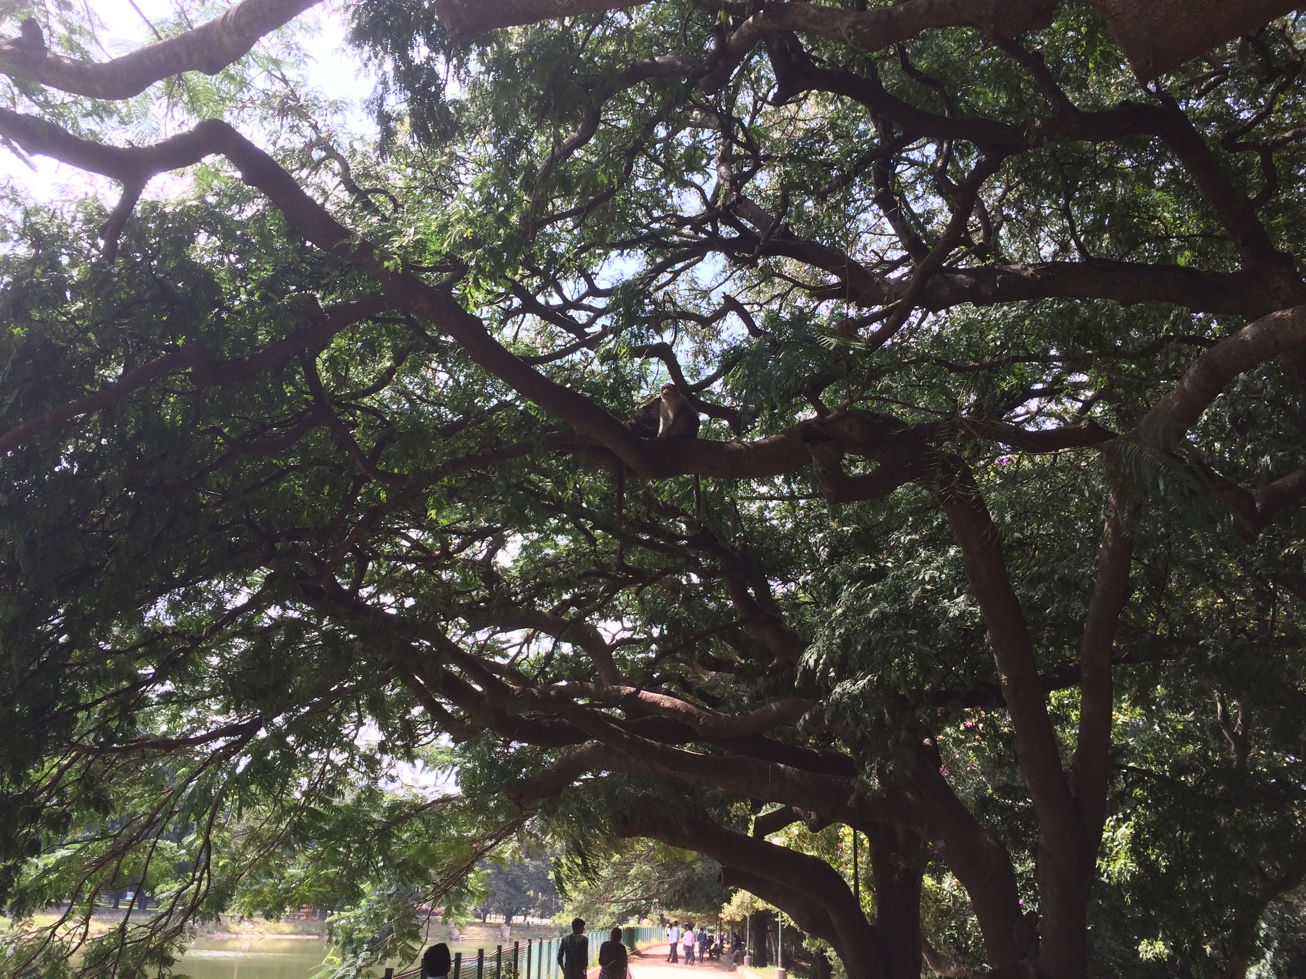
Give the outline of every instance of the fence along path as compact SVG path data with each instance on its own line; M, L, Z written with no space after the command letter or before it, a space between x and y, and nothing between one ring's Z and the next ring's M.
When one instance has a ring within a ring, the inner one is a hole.
M454 953L449 979L561 979L562 971L556 962L560 937L552 939L515 942L508 946L499 945L493 950L478 949L475 957ZM623 942L632 953L660 940L666 948L662 929L655 926L622 927ZM587 932L592 979L597 975L597 956L600 945L609 938L610 929ZM419 967L397 973L392 969L386 968L385 979L414 979L421 975Z

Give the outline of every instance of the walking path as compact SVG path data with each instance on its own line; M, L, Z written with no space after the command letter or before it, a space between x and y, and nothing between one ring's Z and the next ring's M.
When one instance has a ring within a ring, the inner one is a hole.
M729 963L722 959L708 959L704 963L696 962L691 965L684 962L683 958L677 963L666 962L670 947L664 942L642 948L628 958L630 979L693 979L696 973L705 976L715 976L719 973L730 973ZM590 979L598 975L595 969Z

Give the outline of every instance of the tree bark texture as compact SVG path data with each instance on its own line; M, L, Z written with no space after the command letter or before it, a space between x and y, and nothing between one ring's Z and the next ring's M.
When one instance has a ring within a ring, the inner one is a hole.
M1092 0L1092 5L1103 17L1140 82L1146 83L1221 44L1256 31L1272 20L1302 7L1299 0L1154 0L1147 2L1132 0Z

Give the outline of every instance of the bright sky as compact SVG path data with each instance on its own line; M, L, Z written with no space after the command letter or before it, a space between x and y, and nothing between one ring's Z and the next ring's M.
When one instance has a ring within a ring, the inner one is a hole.
M298 17L294 25L316 34L301 41L310 54L310 61L303 66L310 86L329 98L356 103L372 89L372 81L360 73L358 59L345 51L343 44L346 27L339 10L332 5L323 4ZM10 178L38 200L85 193L89 183L109 204L116 200L117 186L112 182L89 177L81 171L61 165L46 158L34 157L35 172L8 150L0 147L0 179ZM107 52L105 60L131 51L155 39L146 20L167 20L176 5L172 0L94 0L94 12L108 28L103 44Z

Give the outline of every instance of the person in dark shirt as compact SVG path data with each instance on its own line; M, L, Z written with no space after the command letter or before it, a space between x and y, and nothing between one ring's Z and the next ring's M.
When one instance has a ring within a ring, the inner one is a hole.
M572 922L572 932L560 941L557 959L558 965L562 967L565 979L586 979L589 960L588 955L588 940L584 933L585 921L576 917Z
M423 955L421 965L421 973L422 979L447 979L450 970L451 958L448 946L444 943L439 943L429 947Z
M602 970L600 979L628 979L628 952L621 940L622 932L620 928L614 927L611 931L609 940L601 944L598 956L599 964Z

